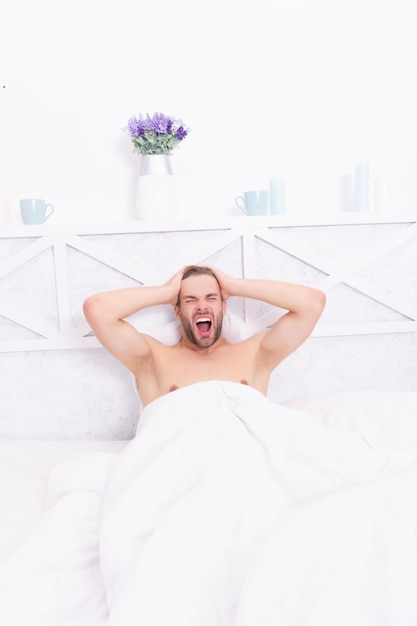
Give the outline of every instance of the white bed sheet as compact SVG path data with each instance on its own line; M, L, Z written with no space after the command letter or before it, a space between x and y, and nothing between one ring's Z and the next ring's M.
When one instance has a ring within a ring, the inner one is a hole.
M41 460L49 482L43 484L46 509L33 532L0 572L0 622L13 626L115 626L145 623L149 626L275 626L279 624L295 626L416 626L417 542L417 392L336 394L292 402L292 408L275 406L253 389L238 384L214 382L197 384L157 400L146 408L139 422L138 435L131 443L117 442L120 451L114 453L113 442L100 451L86 448L56 464Z
M72 458L82 453L96 451L111 451L118 452L126 445L127 441L0 441L0 564L4 562L13 552L40 520L45 512L48 478L53 467L60 461L66 458Z

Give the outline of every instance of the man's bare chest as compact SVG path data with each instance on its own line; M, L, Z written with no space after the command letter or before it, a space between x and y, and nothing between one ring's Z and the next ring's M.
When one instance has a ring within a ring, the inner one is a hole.
M227 349L207 352L188 350L173 350L155 360L155 374L159 381L165 385L169 382L169 386L175 385L179 387L195 382L220 379L252 384L255 376L255 365L253 355L247 350L228 345Z
M247 344L227 345L223 348L210 351L202 351L182 348L178 346L170 347L158 344L154 350L151 358L146 360L136 372L136 376L140 392L144 405L160 396L175 390L195 383L213 380L220 380L245 384L252 386L265 393L268 379L260 370L254 347L248 342Z

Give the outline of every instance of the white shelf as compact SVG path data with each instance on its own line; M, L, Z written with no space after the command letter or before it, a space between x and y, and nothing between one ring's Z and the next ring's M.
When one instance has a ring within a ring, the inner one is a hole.
M288 214L276 216L235 216L208 218L180 218L170 221L156 221L135 220L120 222L48 224L40 225L22 225L0 226L0 238L33 237L74 233L79 234L104 234L177 231L192 230L218 230L236 228L248 231L258 228L283 227L333 226L379 224L412 223L417 222L417 209L415 214L405 213L387 213L369 212L359 213L355 212L313 216Z

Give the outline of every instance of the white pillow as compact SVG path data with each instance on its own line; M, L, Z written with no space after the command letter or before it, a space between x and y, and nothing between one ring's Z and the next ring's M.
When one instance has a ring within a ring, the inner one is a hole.
M98 542L102 500L109 468L116 454L104 453L88 453L64 459L55 466L49 477L47 496L47 510L31 533L9 559L0 571L0 585L4 594L0 607L0 623L15 626L26 624L41 624L47 626L66 624L105 626L108 618L104 586L101 576Z
M399 449L417 451L417 392L411 391L355 391L353 392L334 392L321 396L294 400L284 403L288 407L302 410L308 413L317 421L326 427L353 432L358 434L371 445L375 445L386 450Z

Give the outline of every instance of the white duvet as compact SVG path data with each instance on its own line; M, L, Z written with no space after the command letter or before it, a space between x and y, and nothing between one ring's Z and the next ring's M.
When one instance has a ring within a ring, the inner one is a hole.
M360 424L355 433L323 426L306 413L274 404L251 387L216 381L192 385L159 398L143 410L135 439L120 453L87 453L57 465L50 476L47 511L37 528L0 572L0 625L14 626L415 626L417 622L417 433L415 422L402 420L403 433L396 432L396 416L392 415L393 445L387 428Z

